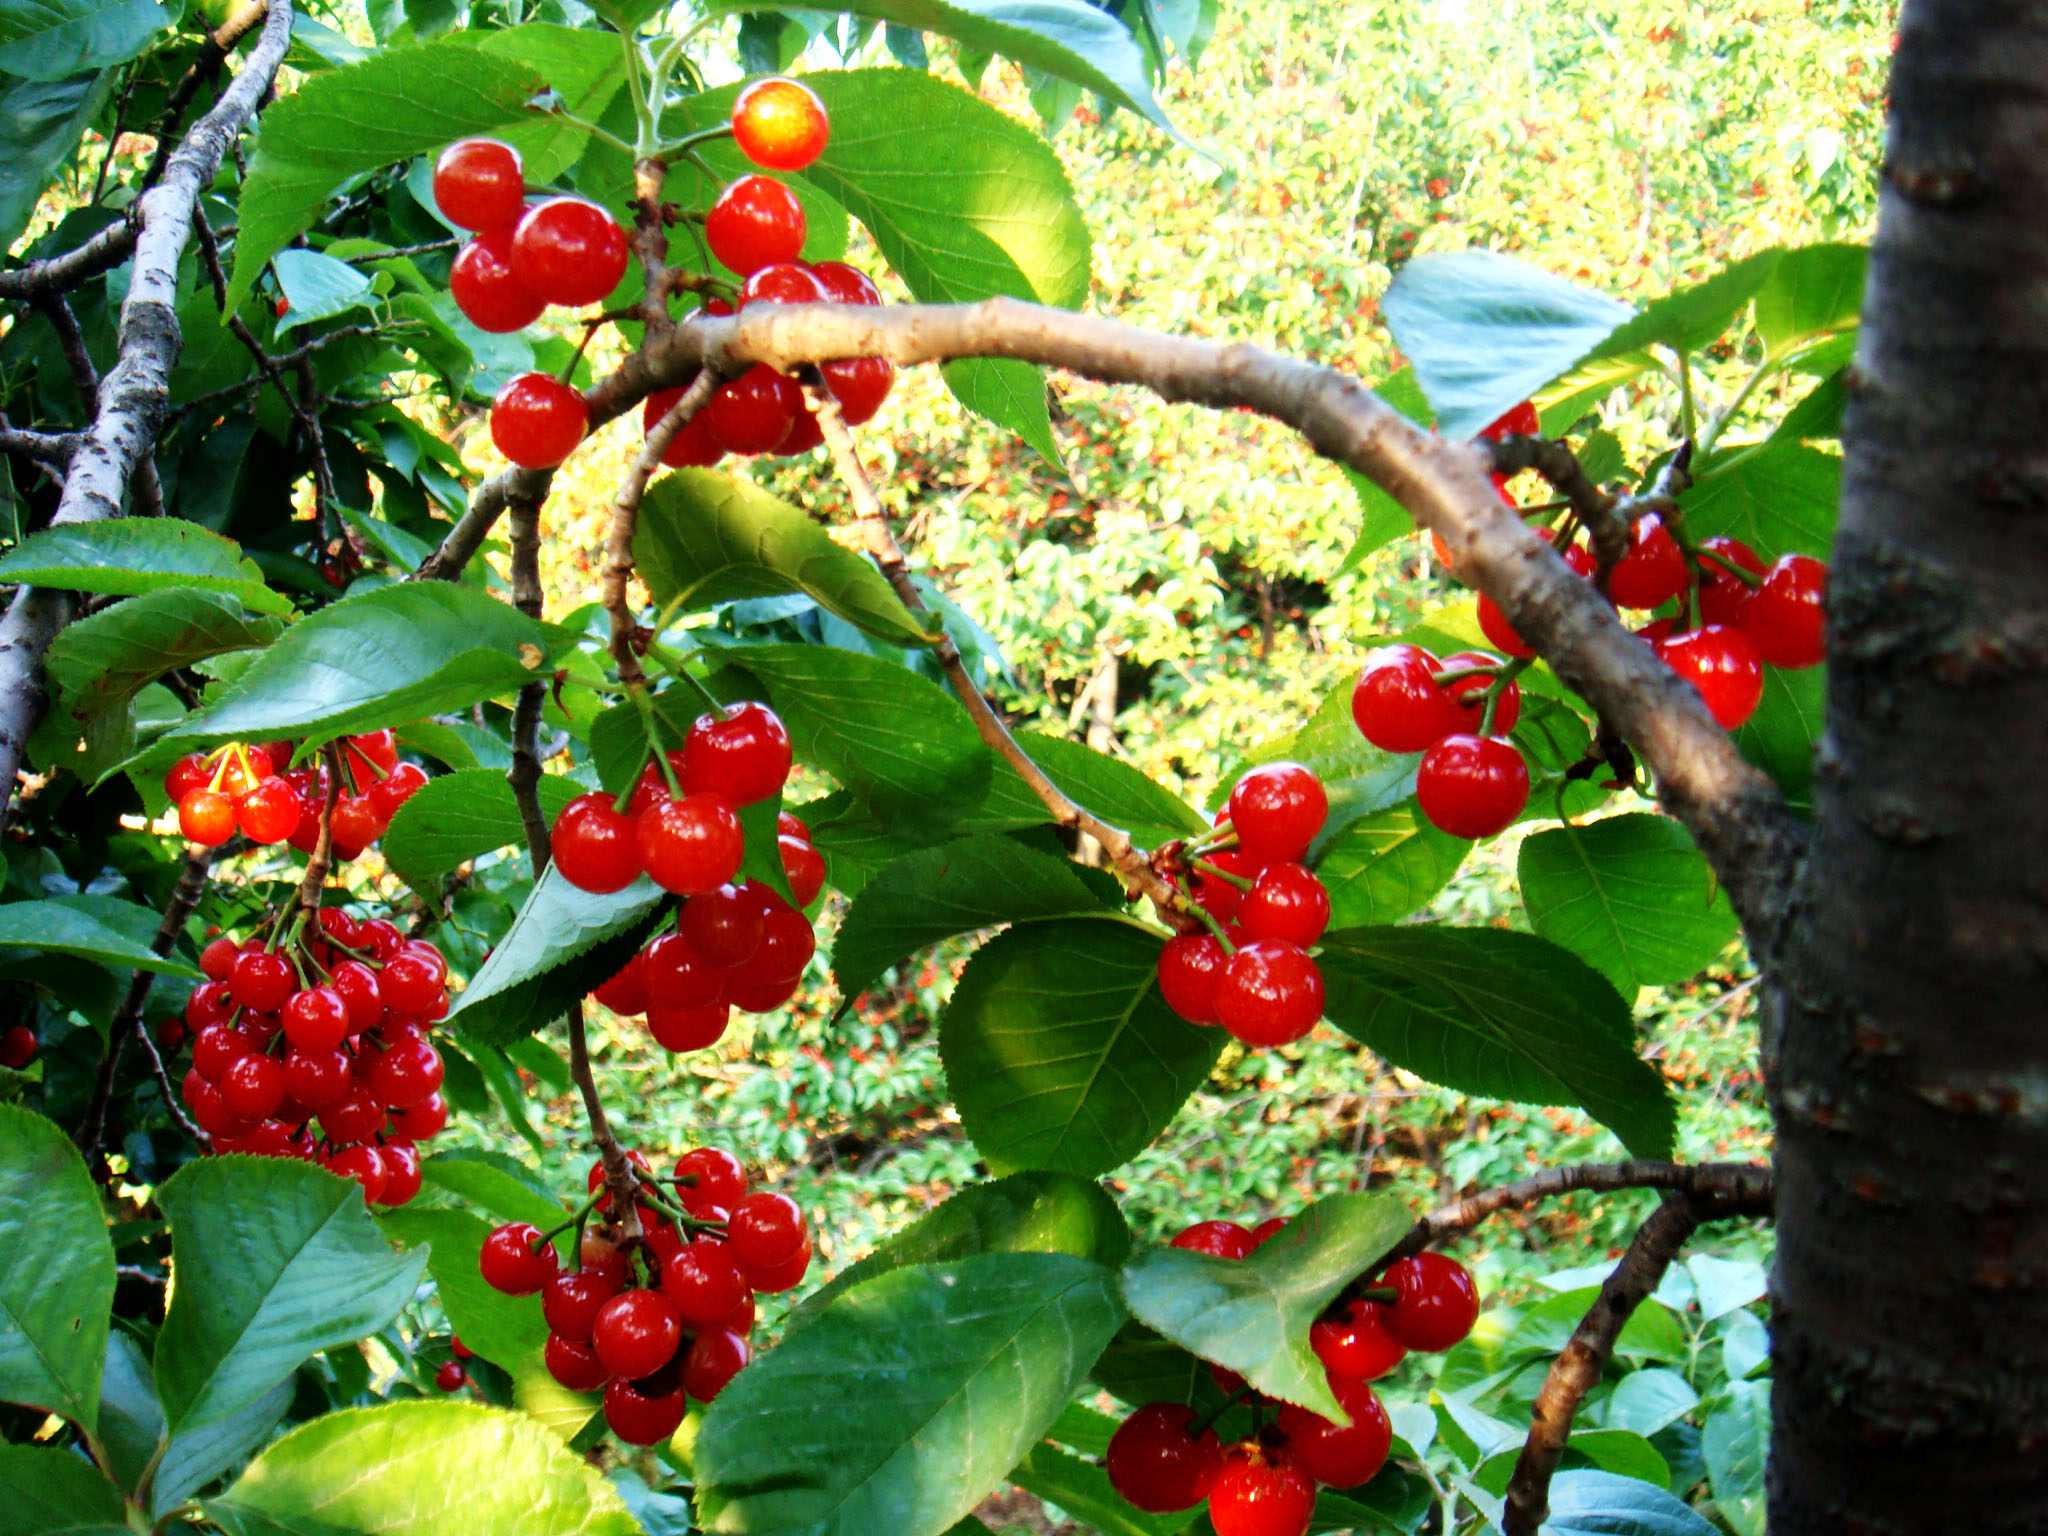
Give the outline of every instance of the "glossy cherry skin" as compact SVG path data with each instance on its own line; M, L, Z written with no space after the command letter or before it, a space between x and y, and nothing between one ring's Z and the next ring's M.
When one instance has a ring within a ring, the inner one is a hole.
M1343 1425L1293 1404L1282 1403L1277 1423L1287 1438L1288 1455L1299 1468L1320 1483L1337 1488L1353 1488L1370 1480L1386 1462L1392 1439L1392 1424L1376 1394L1364 1381L1330 1375L1328 1384L1350 1421Z
M1435 826L1453 836L1476 839L1492 836L1510 826L1527 805L1530 787L1527 764L1519 750L1502 736L1481 737L1460 733L1445 738L1424 754L1417 776L1417 801L1425 817Z
M496 396L490 413L490 431L494 445L512 462L526 468L551 468L561 463L580 444L588 428L588 413L582 395L566 384L546 374L525 373L509 381Z
M590 1345L598 1313L620 1292L621 1275L602 1269L580 1269L558 1273L548 1279L542 1291L542 1315L553 1334L575 1344Z
M419 1193L422 1186L421 1159L415 1147L405 1141L387 1141L377 1149L385 1174L383 1186L374 1203L389 1209L406 1204Z
M660 461L668 467L709 467L723 457L725 450L711 435L701 407L670 441ZM657 391L642 402L643 434L650 434L686 392L681 386Z
M1304 1536L1312 1517L1317 1487L1311 1475L1289 1461L1271 1459L1253 1447L1235 1447L1229 1453L1209 1495L1209 1517L1218 1536Z
M1231 791L1228 808L1243 851L1262 862L1299 859L1327 818L1328 800L1322 784L1310 770L1295 762L1276 762L1254 768L1241 777Z
M436 1049L423 1038L396 1043L378 1058L370 1073L370 1088L379 1103L390 1108L402 1108L419 1102L438 1090L443 1080L444 1065Z
M1729 626L1710 624L1682 634L1669 635L1654 643L1658 654L1672 670L1695 686L1718 723L1726 730L1735 730L1750 718L1761 699L1763 684L1761 664L1750 640L1742 630Z
M699 1331L718 1325L738 1307L748 1291L747 1284L725 1244L705 1235L689 1241L663 1265L661 1287L687 1328Z
M786 185L768 176L752 175L733 182L722 191L705 218L705 237L713 255L728 268L744 277L765 266L799 260L807 234L807 224L801 203Z
M293 993L282 1009L282 1030L293 1046L310 1051L333 1051L349 1035L353 1018L350 1002L333 986L317 986Z
M599 1003L624 1017L644 1014L649 1004L645 980L642 955L636 953L618 973L594 990L591 996ZM634 863L637 870L637 852Z
M1192 1508L1208 1496L1222 1470L1223 1450L1213 1429L1204 1429L1198 1439L1189 1433L1197 1414L1191 1406L1156 1402L1137 1409L1118 1427L1107 1448L1104 1465L1111 1484L1128 1503L1151 1514Z
M722 1039L730 1023L731 1005L723 1002L700 1008L678 1008L651 1001L645 1016L648 1029L653 1039L666 1050L680 1054L709 1048Z
M1195 876L1193 894L1196 901L1210 916L1223 923L1233 921L1246 891L1236 883L1199 870ZM1224 849L1203 855L1202 861L1229 875L1255 880L1268 861L1242 849Z
M726 451L745 456L775 452L787 438L805 403L797 383L763 364L756 364L739 377L720 387L701 412L707 434Z
M382 1130L386 1116L385 1108L377 1102L365 1084L354 1083L347 1095L319 1112L317 1119L322 1132L330 1139L337 1142L363 1141L372 1138Z
M472 138L454 142L438 157L432 176L432 196L442 215L451 223L475 232L516 225L524 210L524 179L520 155L511 146L490 138Z
M752 1350L741 1334L722 1327L711 1327L700 1333L690 1346L684 1358L682 1369L682 1386L689 1397L701 1402L711 1402L749 1361Z
M768 1271L785 1264L808 1247L808 1234L800 1207L789 1196L775 1192L760 1192L742 1199L729 1216L726 1242L734 1260L744 1272Z
M601 894L616 892L633 882L641 872L635 820L616 811L611 797L595 792L571 798L557 817L550 840L554 864L567 882L583 891Z
M603 1411L607 1425L618 1438L631 1444L649 1446L667 1441L680 1425L687 1411L687 1401L680 1387L668 1392L649 1395L628 1381L615 1378L604 1388Z
M1782 668L1801 668L1818 665L1825 659L1825 600L1828 570L1826 563L1807 555L1795 554L1778 558L1764 574L1761 584L1748 595L1738 613L1737 624L1763 663Z
M391 1133L413 1142L426 1141L438 1136L446 1127L448 1115L447 1103L442 1095L437 1092L414 1104L390 1111Z
M810 1264L812 1251L807 1244L781 1265L745 1271L754 1290L764 1294L777 1294L794 1289L802 1280Z
M1484 696L1495 679L1476 673L1445 684L1445 691L1452 701L1455 720L1452 732L1477 733L1484 717ZM1521 692L1519 682L1510 681L1502 688L1495 711L1492 734L1507 735L1519 719ZM1463 651L1443 658L1440 669L1449 672L1475 667L1500 667L1501 657L1482 651Z
M826 261L811 264L810 271L824 289L828 298L834 302L879 306L882 302L880 291L872 280L857 268L840 261Z
M240 1006L258 1012L272 1012L282 1007L297 988L296 979L290 963L281 953L245 950L239 958L229 984L234 1001Z
M1310 1033L1321 1016L1325 997L1322 979L1314 960L1301 947L1278 940L1259 939L1240 945L1226 963L1216 989L1215 1000L1218 1019L1233 1036L1251 1045L1274 1046L1297 1041Z
M501 228L481 232L465 244L456 257L450 272L450 293L462 314L481 330L495 334L514 333L535 322L546 309L546 302L526 288L514 271L512 260L513 231Z
M514 273L527 290L553 305L576 306L595 304L608 297L624 277L629 257L628 239L616 219L595 204L575 197L555 197L529 208L516 227L511 254Z
M1212 1025L1218 1022L1215 995L1227 957L1219 940L1207 933L1177 935L1163 946L1156 966L1162 997L1178 1016L1192 1024Z
M743 964L755 954L762 940L766 914L750 896L743 896L739 888L729 883L684 902L676 928L693 950L714 965L727 968Z
M731 977L696 952L679 933L667 933L657 936L643 953L641 964L648 1008L710 1008L724 1003Z
M1169 1246L1228 1259L1242 1259L1254 1250L1251 1232L1239 1223L1221 1220L1197 1223L1184 1229L1171 1240Z
M1699 565L1700 577L1698 596L1699 619L1702 624L1734 624L1754 588L1713 559L1702 558ZM1700 551L1716 555L1761 579L1765 571L1765 563L1749 546L1732 537L1716 536L1701 541Z
M809 841L786 835L778 836L778 851L787 881L799 907L809 908L824 887L827 872L824 859Z
M843 418L849 426L859 426L869 421L877 414L891 392L895 376L894 365L885 359L874 356L824 362L821 366L821 372L832 394L840 405Z
M1332 912L1328 893L1318 877L1299 864L1284 862L1267 865L1238 907L1236 921L1248 938L1280 940L1304 948L1316 943L1326 929Z
M592 1329L592 1342L600 1360L616 1375L631 1379L649 1376L673 1359L682 1343L682 1325L673 1305L656 1290L627 1291L606 1301L597 1312Z
M260 1121L274 1113L282 1103L285 1095L285 1071L281 1059L253 1053L241 1057L232 1063L221 1076L219 1086L224 1106L230 1113L247 1120Z
M572 1391L585 1392L598 1390L609 1380L610 1374L591 1347L550 1335L544 1350L544 1362L549 1373L559 1384Z
M758 702L746 701L730 705L717 715L708 713L695 720L684 741L682 774L686 793L709 793L738 808L778 794L789 776L794 758L787 728L771 708Z
M358 1182L366 1206L379 1203L387 1179L379 1149L365 1145L354 1145L341 1148L326 1159L328 1171Z
M730 1152L713 1148L698 1148L685 1153L678 1161L675 1172L678 1181L677 1194L685 1210L701 1219L710 1219L711 1211L729 1212L740 1203L747 1191L747 1179L743 1166Z
M1465 1339L1479 1316L1480 1303L1476 1285L1463 1265L1443 1254L1428 1251L1399 1260L1389 1266L1379 1282L1396 1290L1396 1300L1387 1306L1385 1318L1388 1334L1407 1349L1423 1352L1443 1352Z
M218 846L233 836L236 828L235 802L228 796L213 790L202 788L190 792L177 806L180 831L190 841L208 847Z
M1445 689L1434 681L1434 674L1442 669L1438 659L1426 649L1398 642L1370 652L1352 692L1351 708L1355 724L1367 741L1387 752L1420 752L1460 727L1462 713Z
M379 978L380 993L389 1009L406 1014L430 1015L446 1000L446 963L432 945L418 941L406 941L385 963Z
M827 300L826 291L806 264L796 261L772 263L749 274L739 290L738 303L742 309L756 302L782 304L820 303Z
M743 833L736 815L727 803L710 794L692 794L680 800L665 799L637 817L636 842L642 867L662 888L678 894L695 895L714 890L731 881L739 869L744 853Z
M285 1093L300 1104L317 1113L349 1095L353 1084L350 1058L339 1049L304 1050L295 1047L283 1059Z
M1686 588L1690 575L1684 554L1658 514L1651 511L1640 516L1631 526L1629 548L1611 572L1610 593L1621 608L1652 609L1678 596Z
M751 162L769 170L796 171L810 165L823 153L829 138L829 117L815 93L794 79L775 77L748 84L735 99L731 121L736 144Z
M520 1222L500 1226L489 1234L482 1247L479 1260L480 1271L487 1284L504 1294L519 1296L536 1294L559 1270L559 1261L552 1244L540 1241L540 1230L531 1223Z
M1362 1381L1375 1380L1395 1369L1406 1356L1406 1348L1387 1331L1385 1304L1356 1297L1344 1305L1337 1316L1318 1319L1310 1328L1310 1347L1332 1376Z
M266 845L284 841L296 827L306 808L297 791L286 779L272 777L253 787L235 805L236 823L252 843Z
M1540 433L1540 420L1536 409L1532 402L1525 400L1511 408L1481 430L1477 435L1480 439L1499 440L1511 435L1534 436Z

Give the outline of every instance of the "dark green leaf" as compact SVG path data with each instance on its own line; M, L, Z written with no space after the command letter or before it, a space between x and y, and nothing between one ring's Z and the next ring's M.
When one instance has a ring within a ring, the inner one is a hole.
M115 1327L108 1333L97 1428L99 1439L106 1450L110 1472L124 1489L133 1490L143 1470L153 1461L164 1424L147 1355L133 1336Z
M1318 1492L1310 1526L1310 1536L1333 1531L1389 1531L1403 1533L1418 1531L1436 1507L1430 1484L1420 1475L1396 1464L1388 1464L1365 1486L1340 1492L1325 1489Z
M64 711L82 724L131 698L164 673L219 654L264 646L282 632L283 624L275 617L250 615L234 595L200 589L169 588L133 597L78 620L60 630L47 655L48 676L60 692Z
M1383 301L1383 314L1396 342L1411 362L1446 437L1468 438L1596 348L1634 313L1628 306L1504 255L1478 249L1418 257L1402 267Z
M870 634L908 644L920 644L931 637L907 609L872 562L840 545L810 517L746 480L709 470L684 468L660 477L643 498L634 546L636 565L655 603L695 612L723 602L800 592Z
M1331 928L1390 925L1418 910L1443 888L1455 873L1472 844L1439 831L1420 816L1412 801L1362 815L1324 842L1314 866L1331 899Z
M478 1267L482 1245L496 1224L466 1211L418 1208L389 1211L377 1218L379 1227L414 1251L430 1245L426 1263L452 1330L476 1354L509 1370L544 1348L549 1329L533 1298L505 1296L485 1283ZM559 1209L548 1218L548 1226L563 1218Z
M230 593L248 607L266 613L289 613L289 601L267 588L255 564L242 558L236 543L191 523L172 519L117 518L50 528L25 539L0 559L0 581L96 593L130 595L170 588Z
M472 1147L434 1154L422 1162L422 1176L425 1186L446 1190L479 1209L506 1221L529 1221L543 1228L554 1226L565 1214L558 1202L535 1187L522 1168L504 1154Z
M151 1488L151 1514L158 1519L246 1459L259 1446L269 1439L290 1405L298 1382L296 1376L286 1379L243 1408L225 1417L176 1434L168 1443Z
M1539 1536L1715 1536L1715 1527L1675 1496L1649 1483L1603 1471L1581 1470L1558 1473L1552 1480L1549 1492L1549 1516L1540 1529Z
M121 1493L84 1457L67 1448L55 1446L0 1444L0 1489L6 1489L7 1499L0 1503L0 1536L94 1536L128 1531Z
M539 1425L521 1415L473 1403L406 1401L327 1414L265 1449L221 1498L207 1502L207 1512L239 1536L443 1536L450 1532L519 1532L521 1536L640 1536L618 1492L600 1474Z
M84 133L104 105L115 79L113 72L92 71L49 82L0 78L0 241L10 245L26 230L54 172L79 151Z
M421 892L438 897L437 884L466 860L524 841L524 829L514 794L503 773L478 767L435 778L413 795L393 818L380 844L390 868ZM583 784L555 775L543 775L537 787L541 809L550 827L568 801L585 792Z
M450 1019L459 1021L484 1002L543 978L605 941L636 929L668 896L644 875L620 892L601 896L572 887L552 865L536 884L508 930L458 999ZM490 1032L494 1041L512 1037L499 1032Z
M1530 836L1520 847L1517 876L1535 933L1573 952L1603 973L1628 998L1636 988L1687 981L1715 960L1737 933L1737 922L1710 870L1681 826L1667 817L1631 813L1577 826L1568 824Z
M1682 498L1688 532L1695 538L1729 534L1750 545L1767 562L1784 553L1802 552L1824 557L1833 545L1840 492L1842 459L1797 441L1777 440L1759 449L1729 449L1696 469L1696 483Z
M152 910L110 896L75 894L34 901L0 904L0 946L17 946L87 959L104 964L196 979L200 974L183 960L158 956L150 947L162 919Z
M1716 1404L1702 1427L1701 1448L1707 1464L1715 1505L1738 1536L1761 1536L1765 1528L1764 1471L1770 1433L1770 1389L1767 1383L1740 1381L1731 1384L1725 1398Z
M1082 1524L1107 1536L1171 1536L1187 1527L1201 1511L1199 1506L1168 1514L1147 1514L1138 1510L1114 1489L1106 1472L1096 1463L1048 1444L1036 1444L1010 1474L1010 1482L1054 1505Z
M738 1375L707 1412L695 1449L700 1521L713 1534L803 1530L813 1536L938 1536L1003 1480L1067 1403L1123 1316L1112 1271L1092 1261L1059 1254L996 1253L884 1273L842 1294L809 1324Z
M86 1426L96 1425L115 1279L114 1256L98 1195L71 1141L53 1120L16 1107L0 1105L0 1401L34 1405Z
M1796 670L1764 668L1764 692L1756 712L1734 735L1745 756L1772 775L1794 810L1810 815L1814 777L1814 753L1825 726L1826 669L1816 667Z
M157 34L172 24L172 16L155 0L5 0L0 5L0 73L51 83L85 71L103 70L135 58Z
M422 1256L393 1254L365 1211L361 1190L354 1182L294 1160L227 1155L188 1164L157 1190L157 1201L172 1223L174 1260L178 1281L153 1359L167 1420L174 1433L225 1419L264 1396L317 1350L352 1341L383 1327L410 1300L422 1268Z
M1641 351L1654 343L1682 353L1693 353L1720 337L1771 279L1788 254L1782 249L1770 249L1727 267L1700 283L1682 288L1647 305L1637 316L1611 333L1594 354L1599 358L1613 358Z
M1206 832L1210 823L1200 813L1129 764L1069 738L1020 731L1015 738L1037 767L1067 796L1093 814L1131 834L1141 844L1149 846ZM957 832L1011 830L1050 823L1052 819L1042 800L1009 764L997 758L988 792L980 807L957 828Z
M1772 441L1836 440L1840 439L1847 400L1847 368L1841 368L1830 374L1817 384L1787 412L1772 434Z
M1589 1464L1605 1471L1640 1480L1660 1488L1669 1488L1672 1473L1664 1458L1646 1438L1627 1430L1583 1429L1570 1435L1564 1465L1570 1467ZM1508 1448L1489 1454L1473 1474L1473 1483L1497 1497L1504 1493L1523 1448L1519 1436Z
M1540 1104L1576 1104L1607 1126L1639 1157L1669 1156L1675 1131L1675 1112L1662 1076L1636 1054L1628 1007L1603 976L1567 951L1535 936L1491 929L1376 926L1327 934L1318 956L1327 988L1326 1017L1390 1062L1460 1092Z
M913 854L892 863L855 898L843 921L833 948L834 973L842 996L851 999L868 988L888 966L943 938L1001 924L1056 917L1096 914L1121 908L1121 890L1101 891L1068 860L1039 852L1004 836L984 834Z
M1350 708L1351 682L1333 689L1309 720L1292 733L1263 742L1219 780L1219 794L1250 766L1285 760L1297 761L1312 770L1323 783L1329 799L1329 816L1309 851L1309 863L1316 863L1355 820L1396 805L1412 796L1419 754L1391 754L1371 745L1358 731Z
M1810 340L1858 325L1869 253L1866 245L1822 244L1789 251L1756 298L1756 327L1771 355L1780 357Z
M1152 1141L1211 1070L1221 1048L1220 1032L1188 1025L1169 1009L1157 991L1156 964L1163 941L1150 931L1123 920L1073 919L1032 923L1007 930L981 947L961 975L941 1026L941 1054L964 1128L994 1172L1044 1168L1092 1178L1122 1164Z
M1311 1324L1345 1286L1367 1270L1411 1228L1414 1215L1391 1197L1346 1194L1315 1201L1245 1260L1227 1260L1170 1247L1143 1251L1124 1268L1122 1291L1134 1317L1196 1355L1236 1371L1260 1391L1342 1420L1342 1412L1329 1392L1324 1368L1308 1345Z

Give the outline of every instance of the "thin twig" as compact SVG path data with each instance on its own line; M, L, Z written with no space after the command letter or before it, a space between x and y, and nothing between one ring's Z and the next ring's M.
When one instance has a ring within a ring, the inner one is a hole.
M379 335L379 328L368 325L351 325L318 335L287 352L266 355L280 372L293 369L327 348L343 341ZM260 386L257 379L245 378L235 383L217 388L178 402L178 410L201 409L218 401L245 394ZM327 397L332 403L349 404L340 397Z
M61 466L68 462L81 440L79 433L43 433L0 427L0 452L24 456L46 464Z
M157 131L158 146L140 186L145 189L155 184L164 173L177 142L177 131L185 112L203 83L216 77L227 56L246 34L265 18L267 7L263 0L251 0L227 19L219 29L208 34L190 66L173 87L165 100L165 116Z
M535 878L543 874L551 858L549 829L539 800L538 787L542 774L537 740L548 686L542 679L520 688L515 707L512 736L512 762L507 774L518 807ZM540 502L521 498L511 503L511 580L514 606L529 617L539 621L545 608L539 566Z
M611 1218L622 1226L626 1242L637 1240L642 1235L638 1216L639 1178L612 1130L594 1080L588 1050L584 1012L581 1000L571 1004L568 1013L571 1075L579 1089L594 1143L599 1153L611 1199Z
M602 602L611 622L610 651L622 685L631 688L644 684L636 641L640 630L626 596L634 567L633 548L639 506L648 483L671 443L709 399L723 379L716 369L703 369L649 434L615 494L607 539L607 558L602 587Z
M466 509L439 546L408 579L457 581L467 564L488 537L500 516L516 502L527 501L538 507L549 493L553 471L511 467L488 478L471 493Z
M297 892L297 904L308 917L316 915L322 905L322 891L333 861L332 821L342 790L343 761L338 746L331 742L320 748L328 779L326 796L321 810L319 833Z

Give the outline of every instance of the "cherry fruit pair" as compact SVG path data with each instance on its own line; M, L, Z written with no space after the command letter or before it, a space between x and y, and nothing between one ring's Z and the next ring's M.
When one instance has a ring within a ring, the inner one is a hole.
M1520 713L1520 691L1498 656L1475 650L1440 659L1421 647L1399 642L1373 651L1354 686L1351 705L1355 725L1366 740L1385 751L1423 753L1417 772L1417 798L1424 815L1434 825L1455 836L1481 839L1505 830L1525 810L1531 782L1525 758L1508 737Z

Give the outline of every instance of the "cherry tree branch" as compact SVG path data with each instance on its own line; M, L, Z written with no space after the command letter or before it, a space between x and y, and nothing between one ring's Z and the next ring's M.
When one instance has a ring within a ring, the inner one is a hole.
M610 1124L595 1083L589 1056L583 1004L580 1000L571 1004L568 1013L571 1076L578 1087L611 1198L610 1217L623 1228L624 1239L630 1243L642 1236L638 1215L638 1176Z
M457 581L470 560L486 541L499 518L516 503L529 503L537 509L545 500L552 483L552 471L511 467L487 478L471 493L465 511L436 549L408 579Z
M542 774L537 742L548 684L542 679L520 688L515 707L512 735L512 762L507 774L519 812L535 878L543 874L551 858L550 833L539 799L538 787ZM520 498L511 505L511 574L514 606L530 618L541 619L545 605L539 567L540 501Z
M703 369L646 438L642 448L616 491L607 538L607 558L602 587L602 602L611 623L611 654L622 685L633 689L645 683L636 642L640 630L626 595L634 569L633 548L639 506L648 483L671 443L709 399L725 376L714 368Z
M331 742L319 749L327 774L327 792L320 811L318 836L297 891L296 904L309 919L316 917L322 903L322 892L333 861L332 820L343 789L343 761L338 744Z

